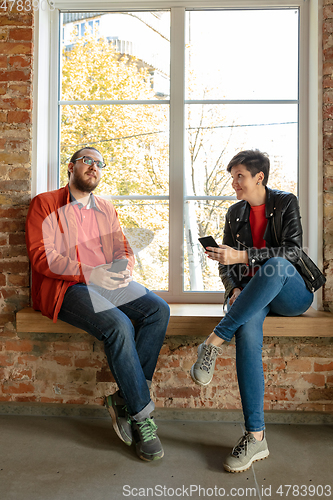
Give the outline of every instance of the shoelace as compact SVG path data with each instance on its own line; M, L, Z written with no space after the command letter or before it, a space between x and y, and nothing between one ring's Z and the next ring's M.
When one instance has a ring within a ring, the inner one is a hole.
M235 446L232 451L232 455L236 456L237 458L244 450L246 456L247 454L248 449L249 445L250 440L251 442L251 437L250 433L247 433L243 435Z
M131 419L126 405L125 404L122 408L123 411L124 409L125 415L125 416L127 423L131 425L132 424L132 420Z
M212 364L216 357L219 353L222 350L218 347L211 344L206 345L208 346L204 346L205 353L204 356L202 363L200 367L201 369L206 371L209 372Z
M158 427L155 423L151 418L147 418L146 420L142 422L138 422L137 425L139 426L142 436L144 442L146 442L155 439L155 433Z

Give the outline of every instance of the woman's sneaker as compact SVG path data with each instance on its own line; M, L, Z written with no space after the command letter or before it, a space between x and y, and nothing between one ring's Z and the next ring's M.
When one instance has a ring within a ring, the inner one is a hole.
M208 385L211 381L213 377L215 366L216 358L223 350L219 347L215 346L212 344L207 344L203 343L198 346L198 358L195 364L191 368L190 374L194 382L200 385L204 386Z
M142 459L148 461L158 460L164 456L164 452L160 441L156 433L158 427L155 423L153 418L150 417L140 422L133 420L132 424L133 426L133 436L136 443L136 451L138 456Z
M112 395L105 397L105 404L111 416L114 430L120 439L126 444L130 446L132 442L132 422L126 406L124 400L119 396L118 391Z
M256 440L252 433L246 431L245 433L235 446L226 459L223 465L225 470L229 472L241 472L249 469L253 462L267 458L269 456L269 452L264 432L262 441Z

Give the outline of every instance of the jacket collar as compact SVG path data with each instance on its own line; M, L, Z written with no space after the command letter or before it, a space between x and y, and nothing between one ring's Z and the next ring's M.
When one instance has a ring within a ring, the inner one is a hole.
M273 216L274 208L275 197L274 196L274 191L266 186L265 185L266 194L265 211L265 215L267 219ZM239 210L237 216L238 220L243 222L247 222L249 219L250 211L251 207L249 203L245 201L241 201L239 205Z

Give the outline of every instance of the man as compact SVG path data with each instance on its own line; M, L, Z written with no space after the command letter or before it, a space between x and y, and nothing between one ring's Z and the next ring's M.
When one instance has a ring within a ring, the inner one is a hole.
M133 280L131 275L134 265L134 255L121 229L116 211L111 203L91 193L99 184L105 163L99 151L94 148L87 147L75 152L68 165L69 182L66 187L36 196L31 202L26 223L26 242L32 269L32 293L33 307L56 322L58 318L87 332L103 342L109 366L118 385L118 392L106 397L106 405L112 417L113 426L119 438L128 445L135 441L137 454L141 459L149 461L163 458L164 451L156 432L157 426L150 415L154 408L149 391L158 356L164 339L169 318L169 306L160 298ZM128 259L126 270L116 273L110 271L111 263L119 259Z

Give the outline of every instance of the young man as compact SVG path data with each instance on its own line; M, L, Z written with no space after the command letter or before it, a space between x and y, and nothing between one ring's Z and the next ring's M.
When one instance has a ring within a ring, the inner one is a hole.
M137 455L144 460L155 460L163 457L164 452L156 432L157 426L150 415L154 408L149 389L159 353L164 339L169 319L169 306L159 297L134 281L131 275L134 265L134 255L121 229L116 211L111 203L91 193L99 184L105 164L101 154L94 148L87 147L75 152L68 165L69 182L66 187L36 196L31 202L26 223L26 242L32 269L32 295L33 307L56 322L58 318L87 332L103 342L109 366L120 390L106 398L106 404L112 417L113 426L119 438L128 445L135 441ZM117 273L109 271L113 261L127 258L127 269Z

